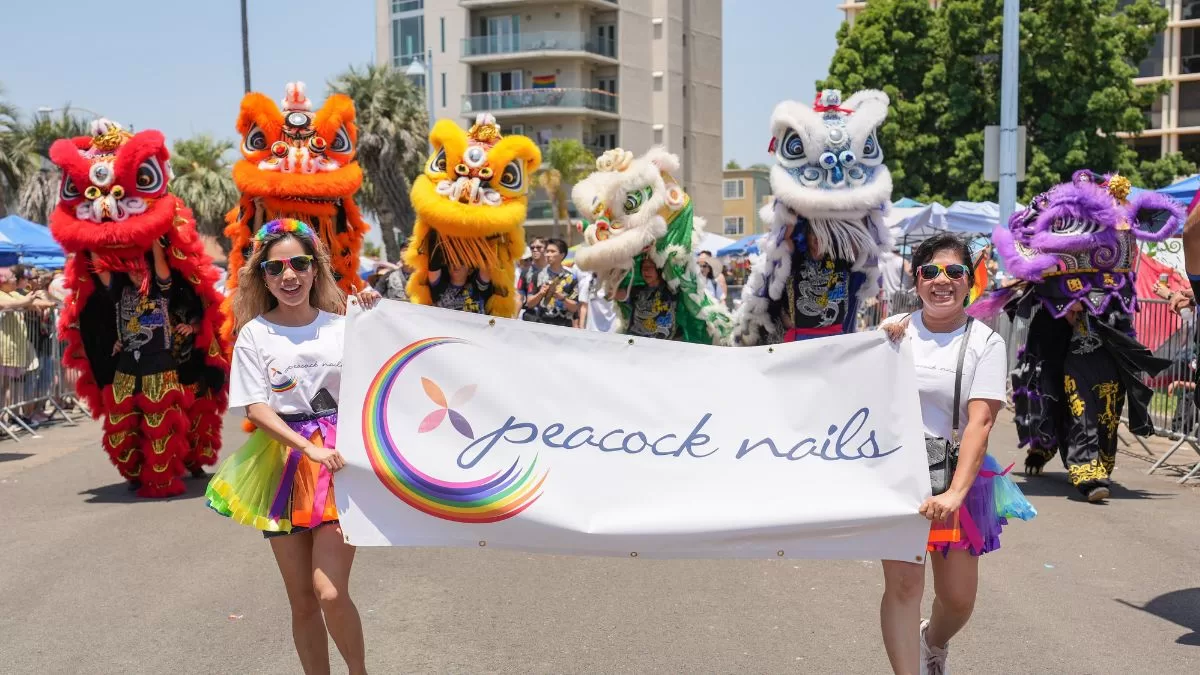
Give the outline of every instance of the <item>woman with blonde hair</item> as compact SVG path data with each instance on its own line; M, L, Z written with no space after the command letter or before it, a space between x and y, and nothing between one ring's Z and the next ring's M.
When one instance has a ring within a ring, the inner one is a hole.
M365 651L360 618L347 590L355 549L343 540L333 493L333 475L345 465L335 446L347 298L336 285L325 246L305 223L291 218L267 222L255 236L253 253L241 271L233 307L237 335L230 379L229 407L242 407L257 430L237 453L223 463L207 488L208 506L238 522L264 531L282 574L292 613L292 634L304 673L329 672L326 632L332 637L351 673L365 673ZM349 300L372 307L380 296L368 289Z

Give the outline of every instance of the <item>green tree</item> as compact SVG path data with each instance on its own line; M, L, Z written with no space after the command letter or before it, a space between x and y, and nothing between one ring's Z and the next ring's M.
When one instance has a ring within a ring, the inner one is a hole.
M573 185L591 173L595 167L595 157L578 139L552 139L542 158L543 162L537 176L537 184L546 194L551 203L554 220L554 232L556 237L562 237L561 223L569 218L568 212L569 190Z
M828 78L818 86L841 88L847 94L865 87L883 88L892 99L892 110L879 136L896 185L895 194L922 200L995 199L997 186L982 180L984 126L998 123L1003 0L944 0L939 10L929 10L925 0L872 0L853 26L843 25ZM1141 185L1170 172L1195 170L1179 157L1142 163L1120 134L1141 132L1146 122L1142 111L1165 86L1135 87L1136 63L1145 57L1167 19L1167 11L1155 0L1024 0L1020 17L1019 120L1028 130L1027 178L1020 188L1024 200L1063 180L1080 167L1122 172Z
M403 73L388 66L368 65L361 70L352 66L328 84L331 92L346 94L355 103L358 131L358 159L364 170L365 181L359 197L363 207L374 214L379 222L381 237L387 259L392 262L398 261L401 253L400 245L411 231L415 216L410 200L411 180L420 173L427 153L430 124L423 93Z
M369 241L364 241L362 248L362 256L375 260L379 260L382 253L381 247L376 243Z
M31 147L29 139L22 134L19 119L19 113L15 105L3 100L4 90L0 85L0 218L8 215L8 205L16 201L21 186L28 175L36 165L32 163Z
M174 175L169 188L193 211L199 233L217 238L227 253L230 245L223 233L226 214L238 205L239 192L232 178L231 165L225 154L235 149L232 142L225 140L217 140L208 135L200 135L189 139L177 140L172 151L171 165Z
M17 133L23 137L22 141L27 151L29 172L25 175L18 192L17 211L22 217L37 223L47 223L58 200L61 172L49 159L49 148L57 139L88 135L90 123L74 115L68 106L64 106L57 117L38 115L29 125L20 125Z
M736 160L730 159L725 166L725 170L739 170L742 168Z

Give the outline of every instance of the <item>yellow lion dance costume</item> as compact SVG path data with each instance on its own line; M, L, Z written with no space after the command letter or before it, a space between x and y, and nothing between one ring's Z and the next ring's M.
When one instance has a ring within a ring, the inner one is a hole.
M501 137L500 129L491 115L481 114L468 132L451 120L439 120L430 133L432 154L421 175L414 182L410 198L417 216L410 243L404 254L404 261L414 270L406 287L411 302L432 305L429 283L430 257L434 252L450 266L489 270L494 290L486 304L486 314L515 318L520 304L515 291L515 265L525 247L523 224L526 218L527 196L533 174L541 164L541 153L534 142L523 136Z
M322 107L314 113L303 82L288 83L281 111L268 96L253 91L243 98L237 125L242 141L240 149L244 158L235 164L232 175L241 195L238 208L228 213L226 233L232 243L228 261L230 294L224 306L230 311L240 271L250 251L252 237L263 224L281 218L293 218L308 223L328 247L339 286L349 294L363 286L357 274L363 239L369 227L363 220L353 195L360 189L364 174L355 159L357 139L354 104L348 97L338 94L330 96ZM231 342L233 337L232 311L222 331Z

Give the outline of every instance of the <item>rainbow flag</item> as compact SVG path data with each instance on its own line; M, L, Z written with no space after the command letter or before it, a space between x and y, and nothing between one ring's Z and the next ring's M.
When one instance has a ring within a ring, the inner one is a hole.
M556 75L550 75L533 76L532 80L532 85L534 89L551 88L556 88Z
M970 290L968 298L968 304L973 303L978 299L983 296L986 291L989 284L989 277L987 265L988 257L985 251L981 252L975 264L973 275L973 284Z

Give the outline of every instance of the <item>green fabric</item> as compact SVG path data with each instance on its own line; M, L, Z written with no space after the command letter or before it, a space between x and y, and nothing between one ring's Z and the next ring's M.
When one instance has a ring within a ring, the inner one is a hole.
M692 259L693 233L693 208L690 197L683 207L670 216L666 235L656 242L655 247L660 257L666 256L662 269L663 278L678 295L676 319L681 340L691 343L704 344L725 343L732 331L732 319L718 301L706 292L697 268ZM640 270L644 254L639 254L634 261L632 272L623 279L621 288L645 286ZM628 326L633 310L628 301L617 303L624 325ZM717 336L708 332L711 325Z

